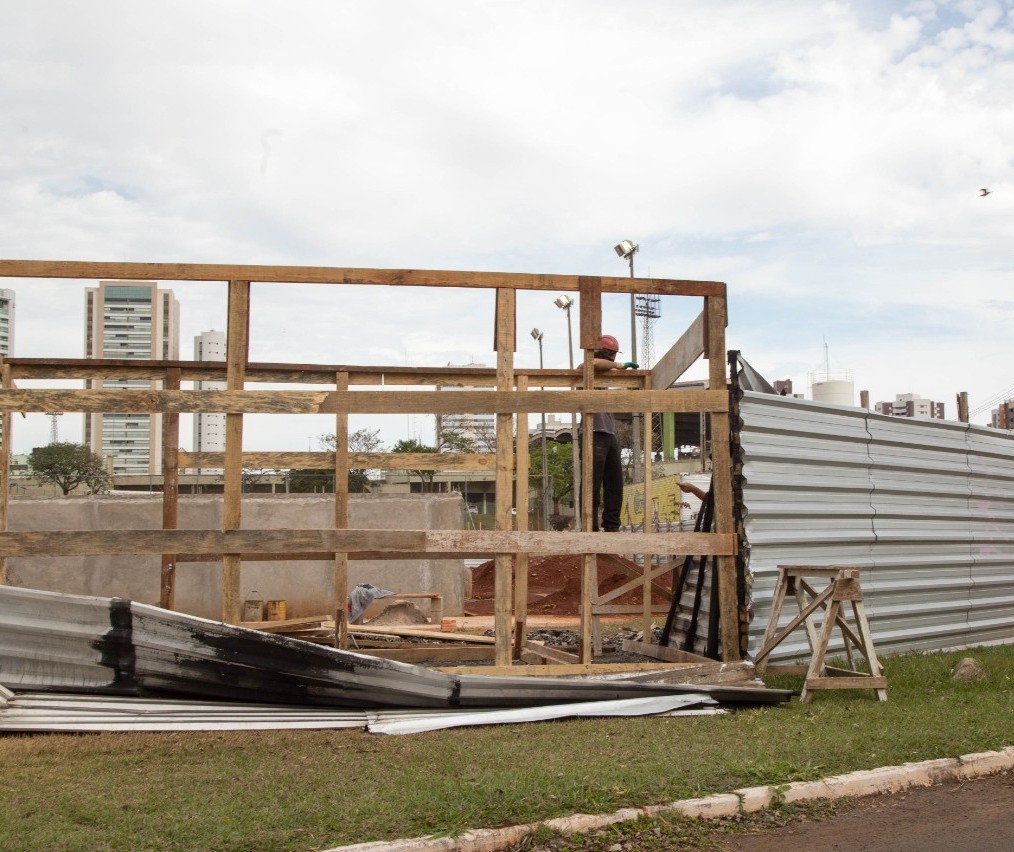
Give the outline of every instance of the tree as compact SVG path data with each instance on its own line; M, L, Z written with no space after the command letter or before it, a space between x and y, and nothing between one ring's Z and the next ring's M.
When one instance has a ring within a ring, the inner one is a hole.
M297 493L321 491L328 493L334 493L334 472L322 469L295 469L290 472L288 490ZM369 453L382 452L384 448L379 436L380 431L363 428L351 433L348 438L348 449L350 453ZM369 493L372 486L371 469L350 468L348 472L348 489L350 493ZM336 435L332 433L319 436L320 446L334 453L336 446Z
M392 448L392 453L434 453L438 452L436 447L425 445L415 439L401 439ZM435 474L435 470L417 469L408 469L409 473L420 478L422 492L432 491L432 485Z
M59 486L65 497L80 484L85 484L91 493L100 493L110 488L111 480L103 459L89 450L85 445L67 442L56 442L43 447L34 448L29 455L29 465L33 477L42 482L51 482Z
M574 476L573 451L570 443L562 443L554 441L547 441L547 467L552 489L553 514L560 515L560 501L574 494ZM538 479L541 491L542 461L541 440L531 446L530 461L530 471L532 479Z

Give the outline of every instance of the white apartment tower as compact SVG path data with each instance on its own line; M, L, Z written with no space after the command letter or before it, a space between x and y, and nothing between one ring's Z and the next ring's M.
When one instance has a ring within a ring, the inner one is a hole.
M0 288L0 355L5 357L11 355L13 351L14 335L15 295L13 290ZM2 440L2 433L0 433L0 440Z
M107 359L179 360L179 305L171 290L158 289L157 282L136 281L132 282L104 281L85 291L85 357ZM84 414L84 443L95 453L110 460L113 475L161 474L161 456L162 423L159 415L115 413L113 414ZM89 381L85 384L90 388L147 390L161 387L161 382L144 379Z
M436 423L436 442L439 446L442 431L452 431L474 441L477 453L495 452L495 414L451 413L438 416ZM448 363L447 367L483 368L487 365L472 362L467 364L455 365ZM443 385L441 390L463 390L461 386ZM475 389L469 386L469 390Z
M198 413L193 416L193 452L223 452L225 448L225 431L226 415L222 413ZM194 337L194 361L226 361L227 341L225 332L210 330ZM194 383L194 390L224 390L227 386L225 382L217 381L198 381ZM201 472L222 473L222 468L201 468Z

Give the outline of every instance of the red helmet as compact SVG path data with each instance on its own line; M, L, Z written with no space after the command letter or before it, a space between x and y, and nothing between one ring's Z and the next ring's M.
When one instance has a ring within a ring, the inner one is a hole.
M620 351L617 339L610 335L603 335L600 339L597 349L612 351L615 353Z

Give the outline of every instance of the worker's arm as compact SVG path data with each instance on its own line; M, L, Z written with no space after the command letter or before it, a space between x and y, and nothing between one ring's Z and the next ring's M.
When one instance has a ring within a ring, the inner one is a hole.
M685 493L691 493L703 501L706 497L706 493L696 485L688 482L679 482L679 488Z

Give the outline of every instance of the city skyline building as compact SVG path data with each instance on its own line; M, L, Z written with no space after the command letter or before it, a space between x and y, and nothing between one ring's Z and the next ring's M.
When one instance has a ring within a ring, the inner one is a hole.
M478 452L495 452L495 415L489 414L452 413L439 415L436 419L435 433L435 442L438 447L441 442L441 433L448 431L454 432L474 442ZM486 364L472 363L455 365L448 363L447 367L484 368ZM441 390L462 390L461 386L441 386ZM471 390L479 388L467 388Z
M10 356L13 352L15 324L15 293L12 289L0 288L0 356L5 357ZM0 424L0 441L3 441L2 424Z
M179 304L171 290L159 288L155 281L101 281L97 287L85 288L84 358L110 359L179 360ZM95 453L108 460L112 475L161 474L162 419L156 415L117 413L115 414L84 414L84 443ZM86 380L86 388L148 390L162 387L162 382L145 379L128 380Z
M222 413L195 413L193 417L193 452L224 452L226 415ZM225 332L208 330L194 337L194 361L226 361L227 337ZM218 381L195 381L193 385L195 390L224 390L227 386L226 382ZM199 468L200 473L223 473L223 468Z
M944 403L932 401L911 393L897 394L894 401L883 401L877 403L874 410L878 413L893 416L932 419L945 419L944 410Z
M999 405L998 408L992 410L991 425L994 428L1006 430L1014 430L1014 399L1008 399Z

